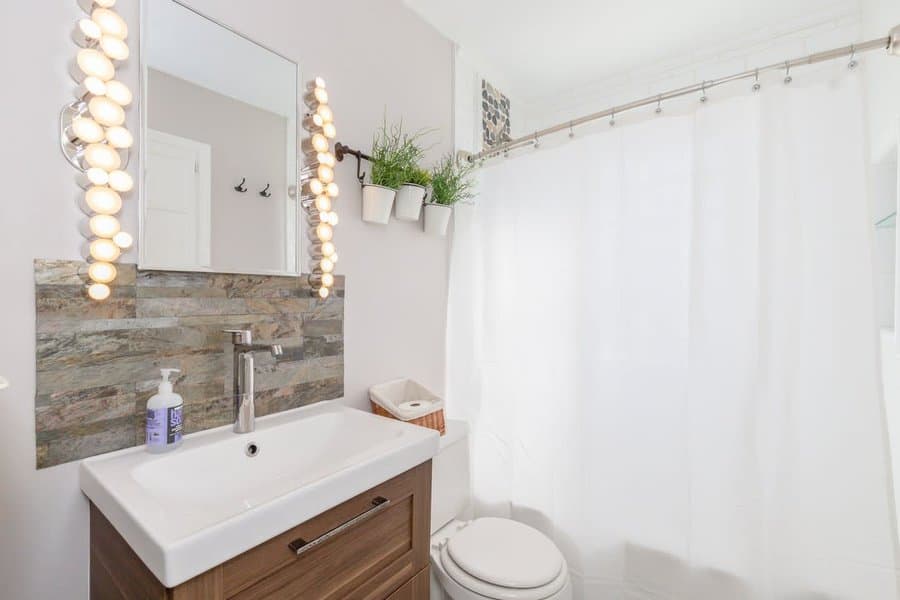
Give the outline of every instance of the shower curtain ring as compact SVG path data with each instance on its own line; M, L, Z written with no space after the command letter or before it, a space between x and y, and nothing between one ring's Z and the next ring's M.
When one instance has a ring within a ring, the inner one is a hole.
M755 72L754 76L755 80L751 90L754 92L759 92L761 88L761 85L759 81L759 69L756 69Z
M609 122L609 127L614 127L616 123L615 116L615 110L611 110L611 118Z
M855 58L855 45L851 44L850 49L850 59L848 65L848 69L853 70L858 66L858 62Z
M539 138L538 137L537 132L535 132L533 138L533 148L537 150L540 146Z
M568 137L571 139L575 137L574 131L573 128L573 124L570 120L569 125L569 130Z
M655 111L656 114L660 114L662 113L661 100L661 96L660 94L657 98L657 105Z
M786 85L792 83L793 79L790 73L791 66L790 61L785 61L785 67L786 75L784 79L784 82Z
M703 81L701 87L701 93L700 102L702 103L706 103L708 99L706 93L706 81Z

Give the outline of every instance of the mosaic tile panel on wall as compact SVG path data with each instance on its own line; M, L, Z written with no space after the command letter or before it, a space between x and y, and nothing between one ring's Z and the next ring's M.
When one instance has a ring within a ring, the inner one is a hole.
M482 108L483 142L485 147L491 147L511 140L510 109L510 101L506 96L485 80L482 80Z
M41 468L144 443L145 402L155 393L161 367L181 368L174 389L184 397L184 424L187 433L232 423L231 372L232 368L230 336L222 329L251 329L255 342L282 343L285 352L276 359L264 353L257 353L255 381L258 417L322 400L340 398L343 393L343 277L336 277L336 295L324 302L312 297L305 277L285 277L151 271L138 271L134 265L122 264L112 297L102 303L89 300L83 291L85 262L36 260L35 265L37 331L36 348L36 463Z

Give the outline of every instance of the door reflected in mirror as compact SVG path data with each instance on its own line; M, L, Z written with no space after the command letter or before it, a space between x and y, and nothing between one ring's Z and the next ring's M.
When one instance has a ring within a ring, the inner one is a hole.
M296 63L172 0L144 0L142 7L142 170L140 268L263 274L297 274L300 270L299 217L296 196L298 173L298 114L299 68Z

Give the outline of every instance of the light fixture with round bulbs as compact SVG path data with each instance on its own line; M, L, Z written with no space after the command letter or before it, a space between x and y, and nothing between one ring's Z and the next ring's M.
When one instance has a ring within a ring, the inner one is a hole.
M334 170L336 159L330 148L331 140L336 137L337 130L333 123L334 115L328 104L329 98L324 79L317 77L308 83L304 99L310 111L304 120L304 126L310 133L310 137L304 141L304 151L311 162L308 172L310 179L305 183L309 195L305 199L304 206L307 212L307 220L311 229L312 246L309 282L315 295L324 301L330 297L335 283L333 272L336 254L333 241L334 229L338 222L338 216L334 209L334 202L339 193Z
M116 62L129 59L130 49L126 42L128 27L124 19L112 9L117 0L79 0L80 5L91 16L76 21L73 38L82 47L77 52L71 73L79 85L75 92L77 100L63 107L60 120L62 150L67 160L82 172L76 179L85 190L81 207L88 215L81 225L82 233L91 240L86 244L85 255L90 262L87 271L88 283L85 289L89 298L99 301L109 298L112 293L110 285L117 277L117 269L114 263L124 251L133 245L133 237L122 229L118 218L123 202L120 194L132 191L134 184L132 177L124 170L128 155L127 149L133 146L135 139L125 125L125 107L132 103L133 95L128 86L116 79Z

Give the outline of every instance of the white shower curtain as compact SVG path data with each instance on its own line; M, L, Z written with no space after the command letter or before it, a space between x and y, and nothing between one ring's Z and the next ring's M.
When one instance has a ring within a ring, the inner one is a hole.
M478 202L457 209L453 245L448 332L448 411L471 422L476 514L509 516L538 527L556 541L568 560L577 598L596 600L897 599L896 531L880 396L870 245L871 217L867 208L861 77L842 67L808 75L813 82L766 86L762 93L709 102L686 115L658 117L496 163L482 170Z

